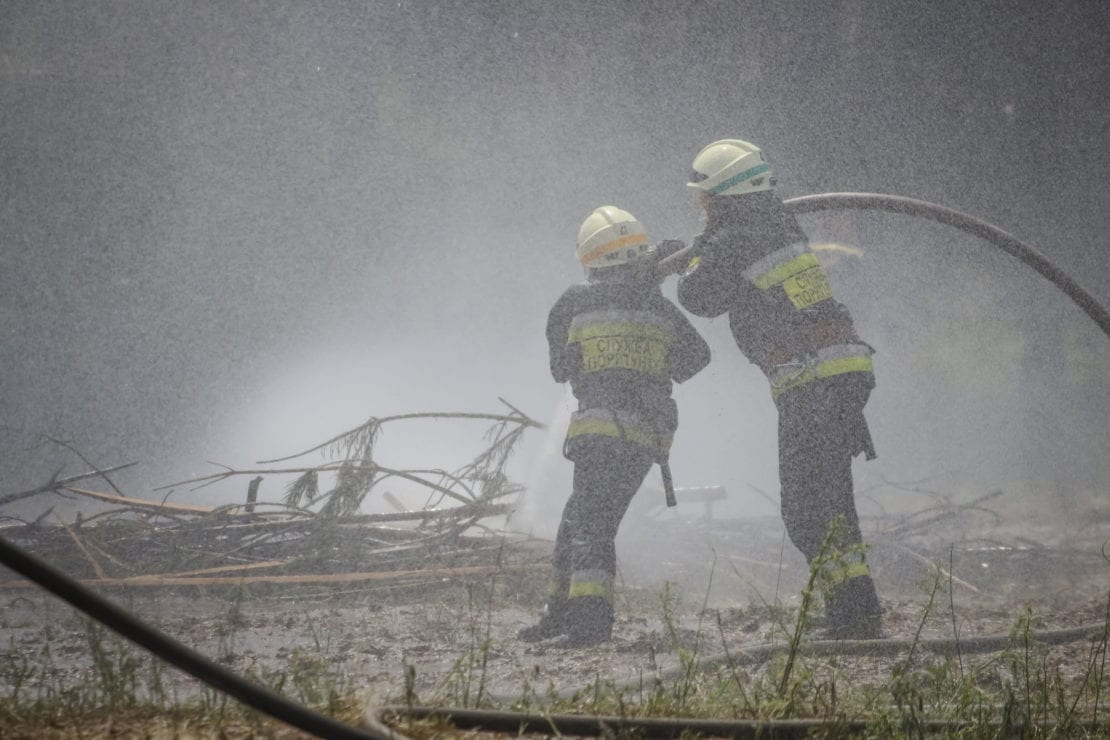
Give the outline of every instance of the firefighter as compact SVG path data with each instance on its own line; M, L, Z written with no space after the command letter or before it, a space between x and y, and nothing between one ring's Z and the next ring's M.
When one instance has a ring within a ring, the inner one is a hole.
M654 462L665 465L677 423L677 407L671 396L672 383L687 380L709 364L709 347L678 308L663 296L655 270L658 254L641 224L629 213L613 206L603 206L592 212L579 229L576 252L588 280L567 289L551 309L546 327L552 377L560 383L569 381L579 407L570 420L563 454L574 463L573 486L558 528L546 604L539 622L520 631L519 639L562 647L583 647L610 639L613 621L613 585L616 567L615 538L623 516Z
M800 225L776 193L774 171L759 147L741 140L727 139L710 143L695 158L689 184L706 216L705 227L690 249L689 262L679 280L678 302L693 314L707 318L728 314L731 332L740 351L766 375L777 411L782 516L790 539L812 566L818 558L826 590L826 637L837 639L881 638L881 610L864 555L852 479L852 458L862 453L872 460L876 455L863 411L874 384L872 348L857 335L849 310L832 296L827 276ZM829 559L830 551L843 555Z

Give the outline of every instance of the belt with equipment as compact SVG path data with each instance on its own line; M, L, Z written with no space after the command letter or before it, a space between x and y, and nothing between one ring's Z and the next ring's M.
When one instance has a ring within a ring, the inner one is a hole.
M775 365L768 374L773 399L777 400L782 393L818 379L854 372L873 372L873 364L871 359L872 349L867 345L860 342L834 345L822 348L787 362Z

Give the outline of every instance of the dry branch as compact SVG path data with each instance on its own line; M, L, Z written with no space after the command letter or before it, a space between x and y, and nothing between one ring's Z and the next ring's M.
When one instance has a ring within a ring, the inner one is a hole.
M105 502L124 506L188 514L209 514L215 511L214 507L153 501L145 499L127 497L68 486L64 489L75 494Z
M364 432L369 429L375 429L387 423L395 421L434 418L445 419L477 419L507 423L516 423L528 427L544 429L544 425L526 416L511 406L515 413L511 415L453 412L423 412L397 415L379 418L373 417L359 426L337 435L328 440L303 451L274 459L259 461L259 464L273 464L298 458L327 448L343 440ZM502 399L503 403L509 404Z
M56 491L74 482L93 477L101 476L134 466L138 462L132 462L101 470L95 470L82 474L61 479L53 478L47 483L33 489L17 493L0 496L0 506L45 492Z
M73 541L91 565L99 578L103 579L105 575L103 570L96 559L92 555L75 533L72 528L61 519L56 513L55 517L64 529L66 533Z
M156 577L167 578L182 578L196 576L206 576L229 572L264 569L285 566L289 562L281 560L234 565L220 566L209 568L171 573L158 574Z
M982 594L981 590L972 584L955 576L946 569L937 563L932 561L908 547L896 542L884 540L879 540L874 543L884 545L903 553L923 566L928 570L936 570L940 572L941 577L948 580L977 594Z
M71 526L62 521L59 528L36 523L5 527L5 534L89 584L99 586L195 586L264 583L282 584L381 581L396 585L450 584L452 578L497 572L507 539L520 536L483 529L482 520L511 513L510 498L520 490L504 473L504 465L524 430L543 426L510 407L512 414L408 414L374 419L305 452L329 452L331 457L316 466L242 470L223 465L216 473L154 489L159 492L189 483L199 487L240 475L252 476L250 491L257 492L262 476L296 475L283 503L249 500L220 506L174 503L70 486L74 481L120 468L51 482L19 497L47 490L65 491L111 507ZM482 442L483 447L473 460L454 472L430 466L402 469L385 466L374 455L383 422L443 418L493 421ZM422 487L429 495L424 509L363 515L360 509L364 496L384 489L379 483L400 478ZM320 474L335 475L335 488L321 493L318 480ZM517 559L513 569L531 567L531 558Z

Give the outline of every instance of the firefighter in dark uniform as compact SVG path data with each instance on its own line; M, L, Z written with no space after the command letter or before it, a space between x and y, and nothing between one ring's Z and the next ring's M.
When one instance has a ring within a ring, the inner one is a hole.
M811 564L821 555L822 545L834 522L832 549L847 554L826 562L826 635L831 638L879 638L881 609L864 556L853 489L852 458L861 453L873 460L875 453L863 410L874 384L872 348L857 336L849 310L832 296L827 277L799 224L775 192L773 170L758 147L742 140L728 139L709 144L695 157L690 187L706 213L706 226L689 251L690 260L679 282L679 304L697 316L714 317L727 313L734 340L745 357L766 373L779 417L778 435L782 517L790 539Z
M709 347L678 308L663 296L655 269L658 255L641 224L630 214L611 205L596 209L584 222L578 235L577 254L588 280L565 291L550 312L546 328L552 376L559 383L568 381L580 405L569 423L563 454L574 463L573 485L557 533L546 606L539 622L521 631L519 638L531 642L544 640L553 646L582 647L610 639L613 621L613 585L616 568L615 537L628 506L654 463L665 464L677 423L677 409L671 396L672 382L683 382L704 368L710 360Z

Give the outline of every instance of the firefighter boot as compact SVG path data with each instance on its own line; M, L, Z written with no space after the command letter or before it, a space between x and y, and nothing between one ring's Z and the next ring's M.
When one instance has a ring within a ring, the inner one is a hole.
M824 638L832 640L859 640L882 639L881 622L881 609L873 581L868 574L851 578L834 587L826 605Z
M608 641L611 637L614 618L613 606L608 600L600 596L582 596L569 599L564 619L564 632L551 640L545 641L544 645L560 648L582 648Z
M563 596L551 596L545 605L538 622L522 629L518 632L518 639L525 642L538 642L562 635L566 632L567 597Z

